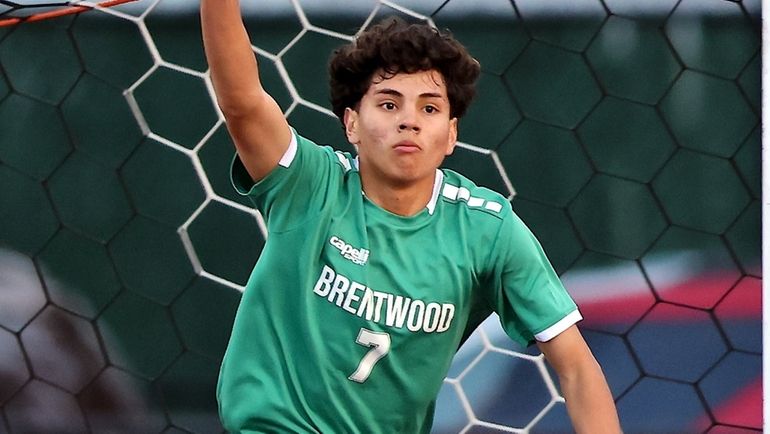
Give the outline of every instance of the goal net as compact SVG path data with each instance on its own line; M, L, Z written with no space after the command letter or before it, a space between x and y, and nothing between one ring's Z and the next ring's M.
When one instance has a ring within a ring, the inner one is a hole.
M241 1L264 84L293 126L314 141L351 151L328 102L326 63L330 52L379 19L393 15L451 30L482 64L478 96L460 126L460 143L445 165L506 196L540 241L585 316L581 329L607 375L626 432L757 432L761 429L760 258L760 84L759 1L691 0L641 3L629 0L482 0ZM215 397L216 376L239 296L267 236L263 219L228 183L228 165L234 149L217 110L200 39L197 2L186 0L143 0L98 3L0 0L0 377L10 379L0 386L0 432L43 431L220 432ZM493 317L483 323L458 352L438 398L433 433L561 433L572 431L556 378L537 349L514 345ZM81 367L73 372L51 368L58 359Z

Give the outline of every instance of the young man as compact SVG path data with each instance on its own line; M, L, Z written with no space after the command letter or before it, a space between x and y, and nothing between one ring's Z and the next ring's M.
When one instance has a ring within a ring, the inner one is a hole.
M536 342L557 372L570 416L579 433L618 433L619 426L612 398L600 369L574 324L582 318L532 235L512 211L507 199L439 166L455 147L458 120L470 101L480 67L457 41L428 27L392 21L373 27L354 43L337 51L330 66L333 107L343 123L348 140L359 149L357 157L316 145L289 127L279 107L261 86L254 54L241 20L238 0L201 0L204 45L217 98L237 149L231 176L238 191L249 196L267 220L268 240L245 290L221 370L218 391L221 416L226 429L239 432L322 433L429 433L435 399L458 346L490 312L497 312L507 333L522 344Z

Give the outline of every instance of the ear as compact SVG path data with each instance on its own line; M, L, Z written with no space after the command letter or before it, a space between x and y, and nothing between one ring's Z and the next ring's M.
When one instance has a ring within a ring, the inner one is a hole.
M357 145L360 141L357 129L358 121L358 113L354 110L349 107L345 109L343 121L345 126L345 130L348 141L353 145Z
M453 153L457 141L458 133L458 118L455 117L450 120L449 124L448 141L446 150L445 155L447 156Z

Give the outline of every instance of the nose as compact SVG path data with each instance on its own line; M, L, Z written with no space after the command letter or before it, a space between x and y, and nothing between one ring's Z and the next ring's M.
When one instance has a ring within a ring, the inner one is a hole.
M416 133L420 131L420 127L416 121L412 117L408 117L401 120L399 124L398 128L400 132L408 131L412 131Z
M412 131L416 133L420 131L420 127L417 118L417 114L413 110L405 109L401 113L402 115L398 126L399 132Z

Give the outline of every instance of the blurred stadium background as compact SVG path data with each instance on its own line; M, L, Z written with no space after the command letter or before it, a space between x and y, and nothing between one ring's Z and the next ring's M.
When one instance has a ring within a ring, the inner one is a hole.
M328 107L325 65L329 52L371 21L392 14L449 28L483 64L478 97L460 128L461 146L445 164L510 197L514 208L532 228L585 315L582 330L605 369L626 433L748 433L761 431L761 110L760 0L356 0L245 1L246 20L262 66L263 79L295 127L318 142L349 149ZM221 432L215 399L216 378L242 288L265 240L260 218L229 186L227 169L233 150L208 88L195 1L141 0L111 9L0 29L0 433L53 432L200 433ZM492 317L459 352L439 398L434 433L570 433L567 416L550 373L532 348L519 348L507 339Z

